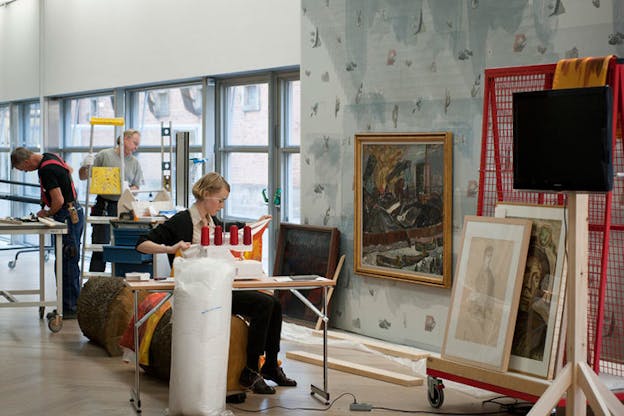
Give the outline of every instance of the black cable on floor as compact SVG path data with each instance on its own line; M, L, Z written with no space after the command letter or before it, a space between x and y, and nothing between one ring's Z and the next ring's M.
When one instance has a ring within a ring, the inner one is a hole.
M412 410L391 408L378 406L372 406L372 410L382 410L413 414L445 415L470 416L496 415L508 414L507 410L503 410L488 412L469 413L463 412L440 412L425 410Z
M274 409L295 410L320 411L326 411L330 409L334 404L338 400L347 395L353 396L354 403L358 403L356 397L352 393L346 392L341 394L330 402L330 404L325 407L321 408L291 407L287 407L279 405L271 406L265 408L255 409L244 409L230 404L227 406L239 411L255 413L259 413L264 412L268 410Z
M399 409L380 406L371 406L371 410L379 410L413 414L445 415L452 416L478 416L512 414L527 414L533 404L526 402L502 403L495 400L507 397L505 396L499 396L482 402L482 404L489 403L495 404L503 407L503 410L484 412L467 413L465 412L440 412L428 410L417 410ZM358 403L355 395L348 392L341 394L330 402L326 407L316 408L318 407L289 407L278 405L257 409L246 409L230 404L227 406L238 411L253 413L261 413L273 409L295 410L316 411L324 412L330 409L336 401L347 395L353 397L353 403Z

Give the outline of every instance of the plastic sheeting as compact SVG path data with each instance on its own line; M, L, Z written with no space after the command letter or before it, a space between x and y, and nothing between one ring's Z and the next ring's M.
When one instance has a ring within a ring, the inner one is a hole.
M397 357L369 348L362 343L356 342L355 337L353 341L333 339L328 338L328 347L333 348L350 349L364 352L383 357L410 370L411 374L426 378L426 359L414 360L407 358ZM322 338L313 334L314 330L300 325L284 322L282 329L282 340L304 345L317 346L322 346ZM485 390L448 380L443 380L445 387L457 390L478 399L485 399L490 398L495 394L490 391ZM413 348L413 353L427 353L433 356L439 357L439 353Z
M224 260L205 258L197 258L189 259L177 258L174 265L176 272L175 300L172 335L171 371L168 415L206 416L232 414L225 407L229 338L230 332L232 283L235 271L234 267Z

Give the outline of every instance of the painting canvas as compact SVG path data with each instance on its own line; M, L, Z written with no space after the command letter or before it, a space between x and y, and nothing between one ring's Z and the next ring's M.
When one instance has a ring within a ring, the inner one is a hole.
M451 132L438 133L398 133L394 134L378 133L356 134L355 139L355 195L354 264L356 273L369 276L402 280L449 288L451 283L452 181L452 151Z
M565 213L563 207L499 203L496 207L495 216L507 218L524 218L532 221L532 228L518 312L515 327L509 369L549 379L553 379L558 347L561 336L561 325L564 303L566 275L565 259Z
M339 250L339 239L340 233L337 228L331 227L281 223L280 225L273 276L308 275L313 274L332 279L337 266ZM276 293L282 306L283 314L286 320L318 328L318 316L302 303L297 297L287 290L281 290ZM308 300L320 310L323 310L322 299L322 289L299 290Z
M531 221L520 219L504 219L468 216L464 220L462 244L456 268L455 279L442 351L443 358L497 371L506 371L509 360L513 331L517 310L531 227Z

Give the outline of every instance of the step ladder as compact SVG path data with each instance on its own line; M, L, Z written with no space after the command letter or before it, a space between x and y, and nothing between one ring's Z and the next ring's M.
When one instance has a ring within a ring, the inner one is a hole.
M84 206L85 218L85 226L83 232L81 260L81 286L91 277L105 276L109 277L113 274L110 272L90 272L85 270L85 255L87 251L92 252L103 252L103 244L93 244L87 241L87 224L96 224L109 225L112 217L104 216L90 216L90 202L91 188L92 166L88 166L87 187ZM90 122L91 127L90 130L89 154L93 153L94 126L98 125L106 125L120 127L125 125L124 117L114 118L91 117ZM121 154L123 142L122 137L119 144L120 148L120 158L121 162L120 169L120 185L119 183L120 195L123 191L124 165L124 156ZM114 148L117 144L117 134L114 134L113 143Z

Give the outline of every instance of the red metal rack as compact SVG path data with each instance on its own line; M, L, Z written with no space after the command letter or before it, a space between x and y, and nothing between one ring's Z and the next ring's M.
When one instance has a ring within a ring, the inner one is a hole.
M588 361L594 371L624 377L624 178L616 178L613 191L606 194L594 194L589 196L589 250ZM513 189L512 166L513 129L512 114L512 93L552 88L556 64L490 69L485 71L485 79L480 172L477 215L492 216L497 202L514 202L547 205L560 205L564 203L564 194L558 194L518 191ZM483 374L472 378L452 364L449 368L443 360L432 359L428 363L429 386L428 397L432 407L439 407L443 399L441 379L446 379L531 401L536 401L543 387L541 383L529 391L523 388L516 388L515 375L506 372L504 377L485 378ZM624 105L624 62L613 59L608 72L607 83L612 86L614 131L613 150L614 172L624 172L624 148L621 135Z

